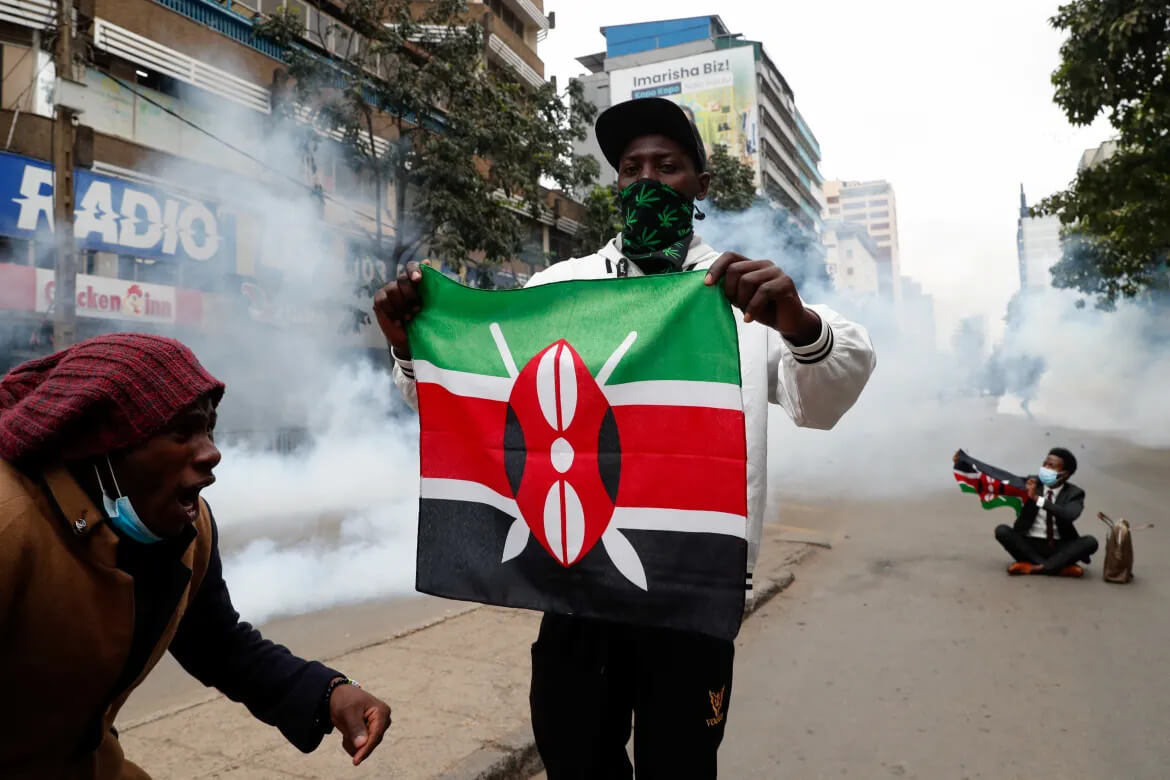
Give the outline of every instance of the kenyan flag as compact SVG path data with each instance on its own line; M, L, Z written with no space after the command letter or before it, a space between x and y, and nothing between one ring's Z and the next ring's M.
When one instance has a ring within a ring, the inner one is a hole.
M421 291L428 304L409 329L420 408L421 477L417 590L445 597L690 630L728 638L736 636L742 616L746 570L746 448L735 321L720 288L704 286L702 272L625 279L569 282L512 291L468 289L426 268Z
M1011 507L1018 516L1027 498L1026 479L973 459L960 449L958 460L954 467L954 476L962 491L978 495L984 509L993 509L1001 507Z

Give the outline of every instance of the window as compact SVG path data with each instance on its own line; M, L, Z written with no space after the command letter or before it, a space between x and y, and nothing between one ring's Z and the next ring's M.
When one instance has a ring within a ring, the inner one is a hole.
M870 213L869 217L872 219L884 219L889 218L889 211L887 210Z
M0 236L0 262L25 265L29 264L30 250L30 241L3 236Z
M119 255L118 259L119 263L118 277L125 280L139 281L174 286L178 283L178 261L162 261L125 255Z
M486 0L489 7L505 25L512 29L518 35L523 37L525 32L523 21L509 8L500 0Z
M883 199L881 200L871 200L868 205L873 208L887 208L889 204L887 200Z
M839 196L831 196L827 198L827 202L831 204L834 204L839 203Z
M849 277L854 275L854 271L855 269L851 266L846 269L846 273Z
M890 222L883 222L870 225L870 232L881 231L889 231L890 227Z
M846 258L851 259L853 256L853 250L851 249L847 249L846 252Z
M838 208L830 208L829 211L830 215L832 215L836 216L840 214L840 209Z
M848 203L844 204L844 209L847 211L863 209L865 208L865 202L855 202L853 203Z

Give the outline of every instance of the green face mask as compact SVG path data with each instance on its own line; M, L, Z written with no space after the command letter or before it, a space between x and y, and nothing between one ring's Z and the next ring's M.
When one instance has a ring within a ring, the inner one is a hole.
M657 273L680 270L688 251L693 234L694 202L664 183L650 179L641 179L629 185L619 193L619 203L623 220L622 249L625 256L636 263L647 273Z

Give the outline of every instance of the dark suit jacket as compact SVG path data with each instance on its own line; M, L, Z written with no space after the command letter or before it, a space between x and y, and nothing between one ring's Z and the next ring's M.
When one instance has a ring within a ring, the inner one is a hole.
M1054 522L1061 541L1070 541L1080 537L1074 525L1084 509L1085 491L1071 483L1066 483L1055 493L1054 500L1055 506L1048 511ZM1036 502L1029 499L1024 505L1014 526L1018 533L1027 536L1040 510ZM1043 490L1046 495L1047 488L1041 485Z

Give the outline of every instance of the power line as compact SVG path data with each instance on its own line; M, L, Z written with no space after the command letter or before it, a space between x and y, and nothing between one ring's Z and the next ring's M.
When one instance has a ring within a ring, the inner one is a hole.
M53 64L54 60L49 57L36 72L33 76L29 83L25 88L13 101L8 107L11 111L20 102L37 83L38 78L48 65Z
M8 72L3 75L2 79L2 83L6 83L13 73L34 49L34 46L29 46Z
M226 140L143 93L104 70L99 70L100 73L133 94L235 152L254 162L263 168L305 189L312 195L318 194L315 188L275 167ZM354 215L374 222L375 217L357 210L322 191L320 196Z

